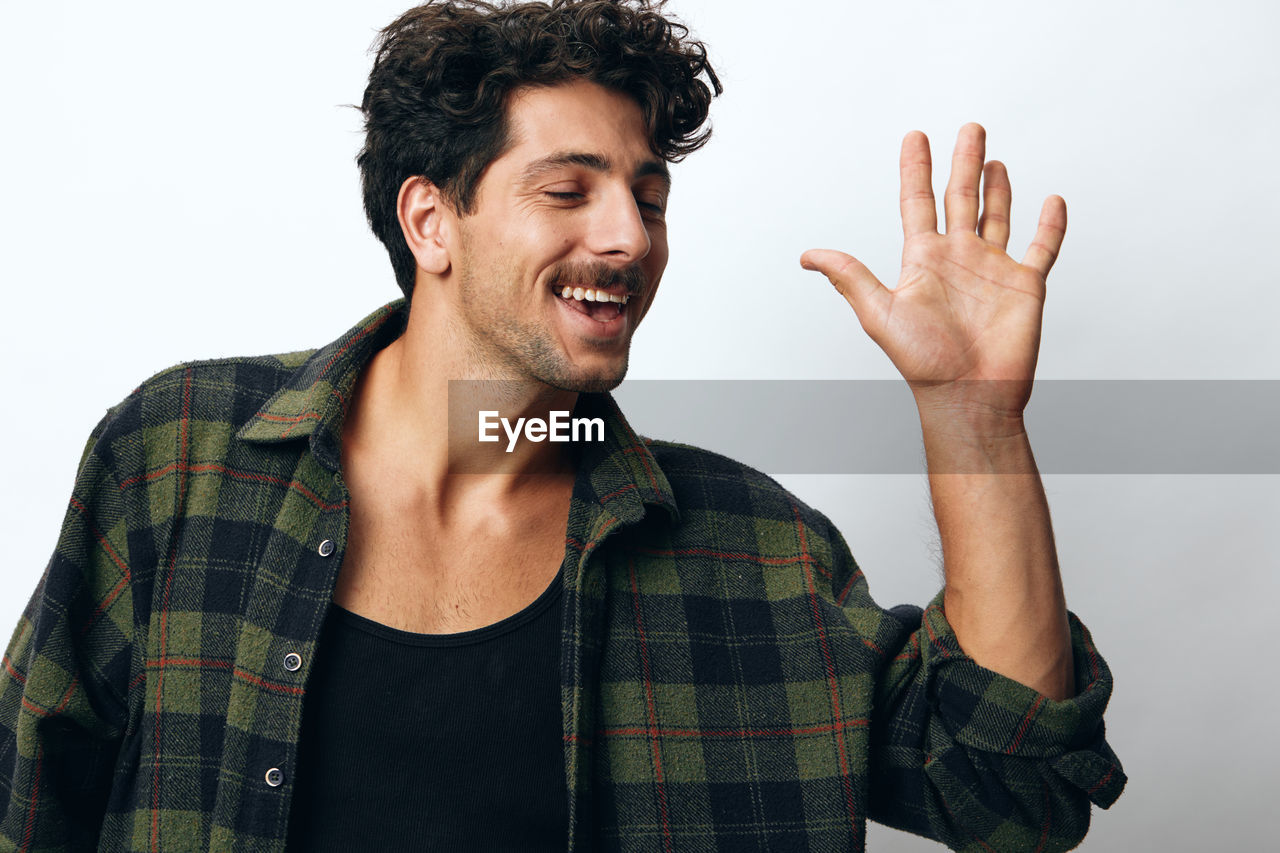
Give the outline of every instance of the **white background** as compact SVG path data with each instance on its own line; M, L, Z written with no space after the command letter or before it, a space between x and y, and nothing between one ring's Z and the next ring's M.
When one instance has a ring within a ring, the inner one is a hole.
M929 2L879 3L677 0L671 8L707 40L728 92L713 107L714 142L677 169L670 219L672 257L662 292L633 349L634 378L869 378L893 371L824 280L799 268L797 256L812 245L847 249L892 283L898 265L897 144L908 129L926 130L942 166L961 123L978 119L989 129L989 154L1008 163L1014 189L1014 252L1026 247L1042 197L1054 191L1067 198L1071 225L1050 288L1039 376L1057 378L1280 378L1276 244L1280 11L1269 2ZM5 5L1 30L0 271L6 393L0 443L7 453L0 519L7 564L0 577L0 623L14 625L54 543L84 437L105 410L151 373L180 360L317 347L398 294L384 252L364 225L353 158L360 144L357 112L374 32L402 10L401 2L44 3ZM1047 477L1069 602L1091 628L1118 680L1107 729L1130 777L1129 790L1109 813L1096 811L1085 851L1263 849L1269 837L1277 750L1272 623L1277 615L1276 476L1058 476ZM883 604L928 600L939 582L922 477L786 477L783 481L839 524ZM872 851L936 850L936 846L873 826Z

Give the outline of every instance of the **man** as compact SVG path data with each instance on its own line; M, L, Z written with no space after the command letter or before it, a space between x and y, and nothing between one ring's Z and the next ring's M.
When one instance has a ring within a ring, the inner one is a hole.
M637 438L605 392L624 378L630 339L653 299L667 261L668 164L701 146L710 98L721 88L700 44L644 3L568 0L549 6L457 2L413 8L384 31L363 103L368 136L360 158L367 213L409 300L380 309L338 341L311 353L180 365L149 380L101 422L88 443L57 550L5 656L0 712L6 807L0 837L15 849L766 849L861 849L868 816L967 849L1068 849L1087 829L1090 801L1110 806L1125 778L1101 731L1111 677L1081 626L1066 614L1045 503L1022 423L1036 358L1044 284L1066 228L1063 201L1051 197L1022 264L1006 255L1010 188L1002 165L985 162L981 127L962 128L945 197L946 234L938 234L927 141L914 133L902 145L904 277L889 291L847 254L811 250L801 263L827 275L911 385L920 411L948 582L930 608L879 609L837 531L767 477L709 452ZM558 411L604 427L573 442L481 440L487 412L507 423L553 422Z

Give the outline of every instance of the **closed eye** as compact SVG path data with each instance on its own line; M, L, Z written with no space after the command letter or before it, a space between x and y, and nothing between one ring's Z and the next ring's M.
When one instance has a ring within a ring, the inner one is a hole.
M658 203L641 201L637 201L637 205L643 217L648 221L660 223L665 221L665 206Z

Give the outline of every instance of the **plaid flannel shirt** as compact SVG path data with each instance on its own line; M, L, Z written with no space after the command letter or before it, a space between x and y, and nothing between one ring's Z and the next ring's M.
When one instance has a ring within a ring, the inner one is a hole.
M1102 714L1112 688L1109 670L1072 616L1077 697L1057 702L975 664L960 649L936 598L927 608L878 608L845 544L829 522L767 477L721 456L685 446L637 439L608 396L583 395L578 413L606 418L606 441L584 446L566 535L561 685L571 850L862 850L868 817L968 850L1059 850L1076 845L1088 827L1090 800L1106 808L1119 796L1126 777L1103 737ZM318 352L186 364L158 374L106 415L86 447L57 549L7 648L0 694L0 850L279 851L284 845L307 676L346 544L349 499L339 469L343 405L362 366L403 329L408 310L394 302Z

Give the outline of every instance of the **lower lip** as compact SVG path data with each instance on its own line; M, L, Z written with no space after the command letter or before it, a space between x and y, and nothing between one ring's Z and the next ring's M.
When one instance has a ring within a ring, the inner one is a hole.
M569 316L569 321L579 333L585 337L601 340L614 340L623 336L627 328L628 317L627 308L624 304L621 311L615 318L606 322L597 321L588 314L582 312L570 305L568 300L552 294L552 298L558 303L560 310Z

